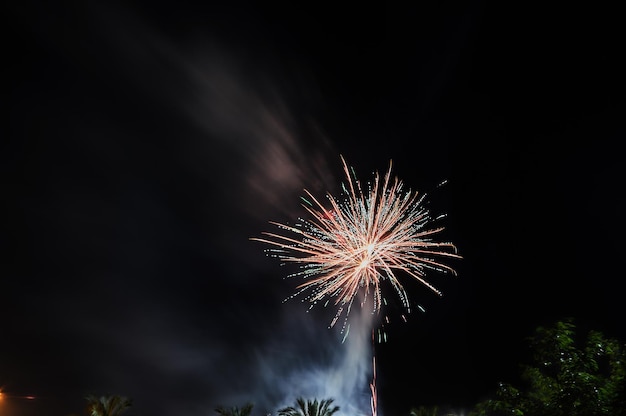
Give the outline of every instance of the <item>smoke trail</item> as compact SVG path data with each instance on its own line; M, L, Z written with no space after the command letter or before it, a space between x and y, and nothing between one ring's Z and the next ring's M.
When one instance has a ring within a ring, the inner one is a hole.
M301 193L304 185L312 190L328 190L335 182L326 160L335 160L337 152L321 130L315 113L325 106L318 87L306 68L285 68L281 57L273 53L262 54L243 45L236 46L209 32L182 40L165 36L129 11L99 4L97 11L102 20L102 29L118 58L112 62L132 85L185 121L184 137L172 137L173 141L184 142L187 149L180 156L187 167L216 187L239 209L249 215L265 221L268 208L291 216L298 200L289 196ZM112 27L108 21L116 21Z
M303 310L296 310L287 326L289 337L276 340L259 354L258 376L262 381L259 393L256 397L261 398L261 408L276 409L294 404L297 397L308 399L334 399L334 404L340 406L342 414L349 416L362 416L369 415L371 392L369 387L372 377L372 355L371 332L373 317L371 310L364 306L359 313L353 313L350 318L349 335L341 334L338 330L329 328L320 320L311 320L311 314L303 314Z

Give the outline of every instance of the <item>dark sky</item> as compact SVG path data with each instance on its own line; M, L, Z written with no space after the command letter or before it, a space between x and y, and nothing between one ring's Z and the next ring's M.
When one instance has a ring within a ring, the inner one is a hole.
M411 7L291 5L214 4L210 2L85 2L75 6L23 1L8 6L3 50L6 118L1 151L3 215L0 272L0 387L6 396L0 404L0 416L61 416L84 413L85 395L119 394L134 398L133 416L210 415L216 405L234 406L254 401L258 415L294 401L301 394L331 395L347 416L367 414L372 350L359 350L358 330L342 345L339 328L327 329L333 309L315 308L309 313L300 300L281 302L294 291L295 281L250 238L270 228L268 220L292 221L303 212L298 203L304 187L319 196L340 190L342 154L364 182L393 162L395 173L413 190L427 193L431 211L446 214L444 236L455 243L464 259L453 263L459 277L437 274L428 277L445 293L441 299L412 281L406 284L411 299L427 309L385 326L389 341L376 345L378 402L384 416L405 415L411 406L437 404L465 410L492 391L498 380L516 382L518 364L527 357L524 340L538 326L572 316L582 329L595 329L624 342L623 310L624 152L626 102L623 54L624 27L616 10L600 5L504 5L499 2L421 2ZM389 316L400 315L390 304Z

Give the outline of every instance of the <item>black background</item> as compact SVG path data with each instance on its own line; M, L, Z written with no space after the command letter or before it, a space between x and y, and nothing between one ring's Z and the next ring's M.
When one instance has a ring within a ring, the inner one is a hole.
M340 173L339 153L365 177L371 170L384 170L392 158L395 172L412 188L429 190L435 210L446 212L446 233L465 259L455 264L459 278L436 278L444 298L411 288L429 311L405 323L388 325L389 342L377 346L379 403L386 416L406 414L410 406L437 404L466 409L490 392L499 380L515 381L518 363L526 357L524 339L537 327L571 315L581 327L624 340L621 282L624 226L624 97L623 28L616 9L599 3L589 4L471 2L391 6L259 5L194 2L55 5L28 1L9 6L5 18L9 33L4 39L5 88L8 117L2 142L3 222L2 240L0 385L7 394L41 396L35 404L14 399L13 409L25 415L37 405L53 416L79 412L84 394L101 385L88 369L101 341L66 317L81 316L90 328L147 318L142 299L153 299L202 333L202 322L231 318L230 328L242 326L258 312L246 313L242 306L272 301L268 321L279 315L281 294L254 279L247 285L237 267L248 262L261 274L272 263L244 238L264 228L246 209L234 209L242 189L229 191L238 149L220 144L215 131L206 134L174 108L193 94L194 85L177 70L175 56L202 56L202 46L236 57L236 70L262 98L281 97L307 150L328 147L316 141L312 126L322 131L334 150L326 163ZM205 397L217 403L221 400L188 381L169 396L155 391L153 401ZM146 404L138 390L119 393L134 396L136 414L158 414L159 404ZM225 338L223 348L243 348L252 339L212 329ZM259 202L260 213L272 217L281 215ZM246 246L232 262L221 261L240 246ZM207 275L235 276L228 282Z

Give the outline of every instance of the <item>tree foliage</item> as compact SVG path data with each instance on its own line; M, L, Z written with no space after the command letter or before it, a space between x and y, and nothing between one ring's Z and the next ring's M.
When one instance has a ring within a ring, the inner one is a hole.
M529 416L626 416L626 347L615 340L606 338L599 332L590 330L585 339L578 339L576 335L576 327L572 320L568 319L547 327L539 327L529 340L532 353L532 364L522 366L521 378L526 383L522 389L505 383L499 384L494 397L478 403L469 416L498 416L502 415Z
M230 408L226 408L219 405L215 410L219 415L224 416L250 416L252 411L253 405L252 403L248 403L240 408L236 406Z
M431 406L429 407L425 406L421 406L419 407L415 407L410 410L409 416L438 416L439 414L439 410L438 406Z
M306 400L301 397L296 400L296 407L292 406L281 409L278 413L278 416L331 416L340 410L339 406L335 406L331 407L335 399L329 399L318 401L317 399L313 400Z
M132 400L126 397L116 395L96 397L96 396L91 395L86 397L88 404L88 412L90 416L119 416L126 411L132 406Z

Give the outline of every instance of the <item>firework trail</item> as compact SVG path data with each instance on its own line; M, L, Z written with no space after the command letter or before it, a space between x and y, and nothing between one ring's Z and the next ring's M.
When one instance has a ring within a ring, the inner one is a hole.
M371 397L370 401L371 415L376 416L378 415L377 406L377 400L378 394L377 396L376 377L376 359L375 354L372 359L372 367L373 371L372 376L372 380L369 385L370 387Z
M290 299L310 290L305 297L312 305L325 301L325 306L333 297L337 312L329 326L333 327L344 311L347 318L357 294L361 293L361 306L371 294L373 298L373 310L379 312L383 304L381 282L388 280L406 309L410 313L410 303L403 286L395 273L402 272L424 285L440 296L441 292L425 279L426 270L434 270L456 274L452 268L441 261L445 258L460 258L453 243L432 241L432 237L444 228L427 228L432 219L423 204L423 198L410 191L404 191L403 183L396 178L391 178L391 163L384 179L375 174L373 183L368 183L365 191L342 157L343 168L349 185L342 184L343 193L339 199L327 194L329 205L328 209L306 189L303 206L311 216L310 220L300 219L294 226L273 222L278 228L292 235L267 232L262 233L268 238L251 238L272 246L266 253L287 263L296 263L301 266L299 271L288 276L305 278L305 282L299 285Z

